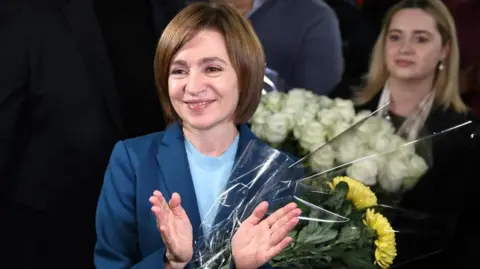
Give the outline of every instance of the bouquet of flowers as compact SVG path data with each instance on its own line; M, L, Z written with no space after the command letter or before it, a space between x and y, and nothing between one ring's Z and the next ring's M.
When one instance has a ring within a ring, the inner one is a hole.
M333 100L301 89L293 89L287 93L271 92L265 94L259 107L251 121L252 131L266 142L252 141L234 167L227 187L212 208L218 208L214 224L205 235L195 243L194 268L229 268L231 261L231 240L237 228L261 201L268 201L270 213L294 200L302 210L301 221L291 233L293 240L290 246L270 262L275 267L286 268L388 268L396 261L398 236L403 232L396 229L392 220L417 214L382 202L380 194L386 195L400 193L413 187L421 176L428 170L428 154L418 154L416 148L435 137L444 134L468 123L411 141L402 138L389 121L380 116L377 112L364 111L356 113L352 101L337 99ZM291 157L277 149L296 154L300 161Z
M369 187L356 180L346 177L336 177L326 181L319 177L314 179L304 177L304 169L302 165L285 154L259 141L252 141L233 169L232 177L225 191L218 199L217 222L210 229L210 233L205 235L196 242L194 268L229 268L231 260L230 245L231 239L240 223L248 217L256 205L263 201L269 201L269 213L294 200L302 210L301 222L290 234L294 239L291 245L272 261L273 266L281 268L372 268L387 268L392 264L396 254L395 232L389 221L381 212L386 209L378 205L376 196Z
M378 209L376 195L366 186L360 182L348 177L336 177L314 188L310 186L302 186L301 189L308 189L311 201L330 211L348 218L348 221L340 223L309 221L300 223L290 235L296 239L285 251L272 260L273 267L286 268L388 268L392 265L396 255L396 245L395 232L387 218L381 213L382 209ZM313 219L317 213L306 210Z
M309 155L308 162L310 169L315 172L325 171L341 165L348 164L346 175L360 181L367 186L376 186L375 190L390 193L394 193L411 189L428 169L429 165L425 158L416 153L414 146L397 134L395 129L391 122L376 114L372 115L372 111L362 111L356 113L352 100L332 99L325 96L318 96L309 91L302 89L293 89L287 93L271 92L263 95L261 103L251 121L251 129L259 137L275 147L292 153L300 157ZM391 153L359 162L351 162L376 153ZM365 121L351 129L352 126L368 117ZM322 149L315 151L322 144Z

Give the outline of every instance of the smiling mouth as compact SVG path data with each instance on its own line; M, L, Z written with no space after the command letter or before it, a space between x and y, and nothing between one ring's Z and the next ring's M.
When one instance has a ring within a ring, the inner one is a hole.
M184 103L187 104L188 108L194 111L200 111L205 108L209 106L212 103L216 101L214 100L208 100L204 101L189 101Z
M403 67L408 67L414 64L414 62L413 61L405 60L396 60L395 62L398 66Z

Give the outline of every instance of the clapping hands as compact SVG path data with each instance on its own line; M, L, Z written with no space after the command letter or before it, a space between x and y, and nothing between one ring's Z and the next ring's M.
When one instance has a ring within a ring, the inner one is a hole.
M295 203L291 203L276 211L271 215L263 219L268 209L268 202L262 202L257 206L253 212L240 226L232 238L232 253L234 262L237 269L255 269L260 267L268 262L282 251L288 246L292 239L288 234L295 226L298 222L298 218L301 212ZM184 268L191 260L193 256L193 233L191 223L185 211L181 205L181 199L179 193L174 193L168 203L159 191L155 191L149 200L152 205L152 211L156 217L158 230L166 247L166 254L168 262L165 264L165 268L177 269L178 268Z
M250 216L242 223L232 239L232 255L237 269L255 269L260 267L268 262L282 251L288 246L292 239L288 234L295 226L298 222L301 211L295 203L291 203L276 211L266 219L262 220L266 213L268 208L268 202L263 202L258 205Z
M155 191L149 200L152 205L152 212L156 215L157 227L160 232L163 241L166 247L166 255L168 262L165 266L165 268L173 268L171 269L184 268L189 263L193 255L193 232L191 223L185 211L181 205L181 199L179 193L173 193L169 202L167 203L164 197L159 191Z

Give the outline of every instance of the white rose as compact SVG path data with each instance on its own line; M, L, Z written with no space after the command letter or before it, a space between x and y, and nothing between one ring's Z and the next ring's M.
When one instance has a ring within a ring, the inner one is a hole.
M364 144L362 140L360 140L357 136L349 134L345 134L347 135L340 137L340 139L334 142L336 150L336 159L342 164L350 162L362 157L364 157L366 153L366 149Z
M331 126L330 127L327 134L328 138L328 140L330 140L337 136L341 134L346 130L351 127L351 124L348 123L343 121L338 121L337 123Z
M371 150L366 150L365 155L366 158L368 155L368 159L374 161L379 170L382 170L385 166L387 161L387 157L384 155L379 154Z
M368 110L363 110L361 111L357 114L356 115L354 119L354 123L356 123L360 121L369 116L372 112Z
M307 100L312 101L316 101L316 96L313 92L306 90L304 90L304 99Z
M379 169L378 170L377 162L373 158L369 158L364 160L357 162L351 165L347 169L347 175L351 178L359 181L369 186L375 185L377 182L377 177Z
M259 124L253 123L250 128L252 132L253 133L260 139L265 139L265 134L264 130L265 126L264 124Z
M284 107L282 111L280 111L280 113L286 115L289 120L288 129L291 130L293 129L296 124L297 110L298 112L298 110L290 108Z
M395 146L397 152L399 156L404 157L410 156L414 154L415 154L415 148L414 144L407 144L407 141L397 135L394 135L392 139L392 142Z
M423 158L416 154L414 154L410 159L409 165L410 163L411 174L409 175L416 177L420 177L424 175L425 173L429 168L426 162Z
M316 172L320 172L324 171L333 167L334 163L335 156L335 152L331 146L332 145L324 145L322 148L312 154L309 159L310 165L312 170ZM315 151L315 148L310 149Z
M288 135L289 131L288 127L289 125L289 120L288 116L282 113L277 113L267 116L266 121L265 128L263 129L264 139L271 143L281 143L285 140Z
M427 164L423 158L415 154L413 155L412 155L407 164L409 167L409 176L404 182L405 188L409 189L413 188L417 183L420 178L426 173L429 168Z
M378 153L390 153L394 152L397 148L397 146L395 143L395 135L386 133L379 133L375 134L372 134L369 139L368 142L369 147L375 152Z
M357 131L358 135L364 139L368 139L374 134L394 134L395 130L392 124L388 121L381 117L376 116L372 116L357 127Z
M294 138L298 140L302 137L304 126L302 126L296 125L295 127L294 125L293 132Z
M326 96L320 95L321 96L317 96L317 102L323 110L325 108L330 108L333 104L333 100Z
M264 124L266 121L266 117L270 115L271 114L263 105L259 105L252 118L250 122L258 124Z
M273 112L277 112L281 111L284 105L285 94L281 92L273 91L263 96L263 101L265 108Z
M340 107L334 109L337 114L338 112L338 117L342 120L348 122L350 122L354 120L355 116L355 110L352 108L344 107Z
M389 192L395 192L399 190L403 185L404 181L409 175L409 170L410 168L408 164L408 160L405 158L401 158L394 154L388 158L387 163L378 180L382 188Z
M293 108L298 109L302 109L306 101L305 94L306 91L303 89L291 89L287 94L284 106Z
M332 109L334 109L338 113L340 118L345 121L351 121L355 116L355 110L353 102L349 100L337 98L334 101Z
M377 122L377 132L382 133L386 133L391 134L395 133L395 129L391 122L381 117L375 117L374 120L375 121Z
M324 128L320 123L316 121L313 121L303 126L301 134L299 138L299 142L301 147L306 150L310 150L315 147L325 143L326 132Z
M320 104L319 104L314 100L316 99L310 99L310 100L306 102L305 110L311 113L315 116L320 109L321 108Z
M304 99L305 94L307 91L306 89L298 88L294 88L289 90L287 95L288 95L289 99L291 97L295 98L299 98Z
M327 128L328 128L338 122L339 118L337 112L333 109L322 109L324 110L320 110L317 114L317 118L320 123Z
M295 115L295 121L294 125L297 126L303 126L309 124L313 121L316 121L314 120L315 116L316 115L307 110L300 110L302 111L298 111Z
M335 98L333 106L338 107L345 107L354 108L354 105L352 101L348 99Z

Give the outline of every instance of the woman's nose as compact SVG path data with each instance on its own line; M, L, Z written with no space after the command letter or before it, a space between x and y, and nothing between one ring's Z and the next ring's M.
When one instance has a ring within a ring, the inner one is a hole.
M189 94L195 95L204 92L206 88L205 78L201 72L191 72L188 78L185 89Z
M409 54L407 53L412 53L413 51L413 47L410 41L406 40L402 42L400 48L400 52L402 53Z

